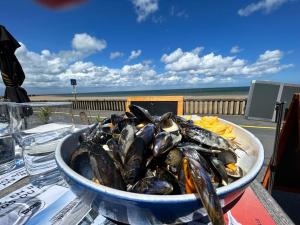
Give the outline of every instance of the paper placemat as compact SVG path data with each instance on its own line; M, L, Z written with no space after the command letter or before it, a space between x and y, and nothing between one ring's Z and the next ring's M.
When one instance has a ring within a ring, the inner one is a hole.
M4 174L0 176L0 191L13 184L25 177L29 175L28 174L25 168L23 167L16 169L8 173Z
M68 188L56 185L39 188L30 184L19 189L0 199L0 224L5 225L16 224L21 225L30 222L37 215L45 210L48 211L48 207L63 196L63 195L70 190ZM34 224L45 224L40 222ZM57 212L57 208L55 211Z

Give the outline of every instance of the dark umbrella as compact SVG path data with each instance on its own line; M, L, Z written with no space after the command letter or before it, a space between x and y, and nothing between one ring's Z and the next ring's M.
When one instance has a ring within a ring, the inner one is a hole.
M14 53L16 49L20 47L20 45L14 38L6 29L4 26L0 25L0 68L3 81L6 87L4 98L10 101L19 103L24 102L30 102L30 100L25 89L21 87L25 78L25 75L21 66L19 62Z

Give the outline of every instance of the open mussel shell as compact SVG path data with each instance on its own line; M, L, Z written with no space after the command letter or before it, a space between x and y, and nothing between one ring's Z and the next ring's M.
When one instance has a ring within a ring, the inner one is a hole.
M222 161L225 165L233 163L234 165L237 161L237 157L236 153L230 150L226 150L228 151L220 151L222 152L218 153L217 159L218 157L218 160Z
M129 106L129 108L130 112L134 114L134 116L138 119L138 123L149 123L147 122L153 123L154 121L153 117L152 117L148 111L148 110L145 109L136 105L133 105L133 104Z
M93 178L93 174L92 169L90 163L89 152L87 148L82 146L76 151L75 151L71 157L70 166L72 169L84 177L88 179L92 179Z
M111 123L111 118L108 117L106 118L103 120L102 119L101 125L102 125L106 124Z
M125 114L127 118L135 118L135 115L133 113L126 111Z
M173 148L175 149L170 150L167 155L166 158L165 163L167 166L168 170L175 174L178 174L179 170L180 170L181 164L183 158L183 154L182 151L177 148Z
M173 190L173 186L168 181L160 179L161 178L155 177L145 177L137 182L132 188L131 191L133 192L147 194L161 195L165 195L170 194Z
M163 131L170 132L170 133L179 131L179 128L177 124L173 121L172 116L173 118L173 113L169 112L170 113L166 113L160 117L158 124L158 127Z
M191 149L183 149L183 155L187 158L192 159L201 164L201 166L205 169L208 174L211 174L212 172L210 165L208 163L205 158L194 149L190 148Z
M176 177L170 172L167 169L163 168L158 168L157 171L157 177L168 182L172 185L173 189L173 191L169 193L172 194L180 194L182 193L181 190L179 183Z
M103 145L103 147L108 153L113 160L118 169L120 169L120 171L123 167L123 162L121 157L122 155L120 147L116 141L112 138L113 139L108 140L106 145ZM107 149L104 147L107 146Z
M222 152L220 150L216 150L204 147L198 144L196 144L192 142L185 142L183 143L179 143L177 146L178 148L186 150L188 149L192 149L195 150L201 154L209 155L217 153L218 153Z
M122 120L123 120L124 116L115 114L112 114L110 118L111 119L111 123L115 126Z
M113 159L110 156L104 148L100 145L91 145L93 146L89 146L90 160L91 167L93 172L93 176L103 185L121 190L126 190L126 186L119 170L116 166Z
M236 165L237 167L236 171L234 171L234 172L228 169L226 169L227 175L232 178L237 179L238 179L244 176L244 172L240 167Z
M210 157L211 163L213 166L214 170L216 174L219 178L219 180L220 178L223 185L228 185L229 180L228 179L227 171L224 165L221 161L214 157Z

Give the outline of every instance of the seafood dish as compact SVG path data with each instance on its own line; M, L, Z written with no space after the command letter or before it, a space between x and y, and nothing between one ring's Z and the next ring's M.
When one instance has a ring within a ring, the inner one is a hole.
M210 131L197 126L191 121L170 113L159 116L152 115L145 109L136 105L130 105L130 111L122 115L113 115L94 125L86 132L80 136L80 145L71 156L70 167L79 174L99 184L125 191L144 194L159 195L176 195L192 193L196 193L204 206L210 219L213 224L224 224L223 214L219 199L216 193L216 188L227 185L243 176L244 172L237 164L237 158L236 149L242 149L236 142L222 137Z

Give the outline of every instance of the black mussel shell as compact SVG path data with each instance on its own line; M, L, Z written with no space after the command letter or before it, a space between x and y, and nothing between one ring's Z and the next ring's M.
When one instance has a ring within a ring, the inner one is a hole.
M70 167L76 172L86 178L91 180L93 178L93 174L92 169L90 164L89 153L89 152L86 146L82 146L72 154L70 162Z
M229 150L225 151L223 151L218 154L218 156L217 156L220 161L222 161L224 165L231 164L229 163L234 163L234 165L237 161L237 156L233 151Z
M168 182L157 177L145 177L136 183L133 187L131 191L133 192L146 194L161 195L166 195L172 193L173 189L173 186Z
M102 120L101 125L102 125L106 124L111 123L111 118L104 118L106 119Z
M128 117L126 118L134 118L136 116L132 113L127 111L126 113L125 111L125 115Z
M153 118L149 112L145 109L139 106L135 105L133 105L133 104L129 106L130 113L131 112L132 112L138 120L138 123L150 123L148 122L152 123L154 122Z
M91 145L93 146L89 146L90 154L90 162L94 177L99 180L99 182L103 185L114 188L122 190L126 190L126 186L124 182L120 172L115 165L114 161L113 160L109 155L103 148L101 145Z
M127 184L132 184L136 183L139 179L141 179L144 174L146 167L145 169L146 158L145 160L146 151L147 151L145 143L142 138L138 137L137 137L131 145L125 157L124 166L123 178Z
M139 130L136 134L136 136L141 137L144 141L147 147L151 144L152 144L154 139L155 133L155 125L151 123L148 124Z
M170 150L167 155L166 158L165 163L170 172L174 173L172 174L177 174L179 171L181 167L181 163L183 158L183 154L182 151L177 148L173 148L175 149Z
M157 171L157 177L168 182L173 185L173 191L169 194L181 194L181 189L179 185L179 183L176 177L170 172L167 169L163 168L158 168Z
M223 185L227 185L228 183L228 177L227 172L224 165L222 161L218 160L216 157L212 157L211 158L210 157L211 163L215 172L217 176L222 182Z
M130 147L134 141L135 139L135 128L134 126L129 124L125 127L124 128L120 134L118 141L118 143L120 150L119 152L123 162L124 162L125 158Z
M123 120L124 116L115 114L112 114L110 118L111 119L111 123L115 126L122 120Z
M155 137L153 151L153 156L156 157L160 156L161 155L169 150L173 147L173 140L171 134L167 132L159 132Z

